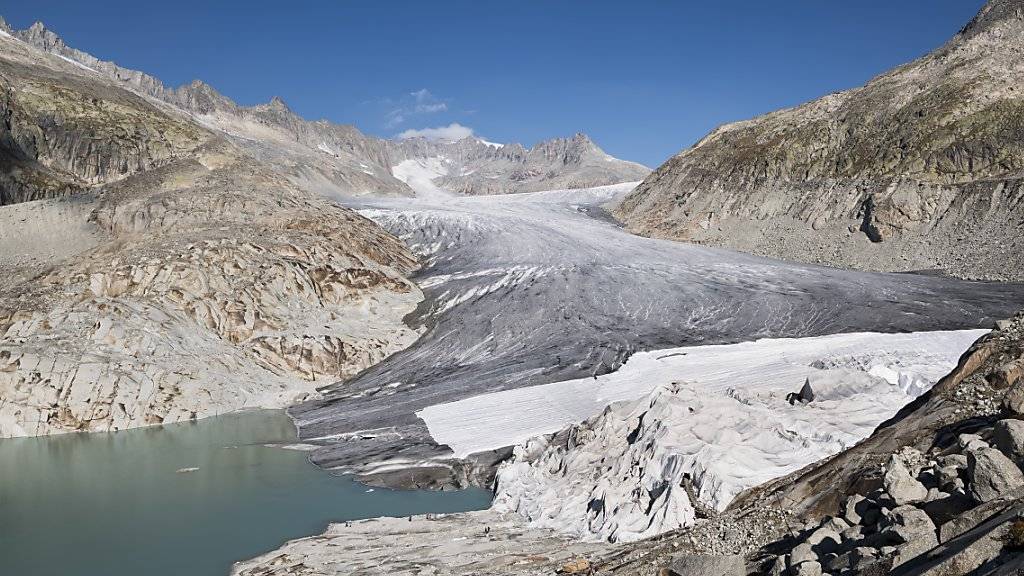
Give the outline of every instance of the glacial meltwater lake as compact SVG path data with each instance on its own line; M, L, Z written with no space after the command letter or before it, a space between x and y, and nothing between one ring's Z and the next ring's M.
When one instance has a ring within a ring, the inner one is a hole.
M269 443L287 443L295 440L293 424L282 411L258 411L221 416L194 422L118 432L0 440L0 574L16 576L225 576L234 562L268 552L288 540L321 532L329 522L374 517L486 509L492 497L488 491L476 489L453 492L372 490L350 479L329 474L308 463L305 452L265 446ZM199 468L191 472L177 472L187 468Z

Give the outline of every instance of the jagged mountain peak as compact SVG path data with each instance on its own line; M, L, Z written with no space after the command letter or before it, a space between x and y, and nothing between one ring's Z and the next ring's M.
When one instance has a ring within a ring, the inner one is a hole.
M593 144L593 142L586 133L582 132L576 132L573 136L571 140L575 143L585 144L590 143L588 144Z
M590 154L605 155L604 151L599 148L587 135L582 132L578 132L571 137L567 138L555 138L539 142L529 150L533 153L539 153L549 158L561 158L568 163L580 163Z
M269 107L280 110L285 111L291 112L292 111L282 97L276 95L271 98L268 104Z
M470 195L498 194L599 186L640 180L649 173L649 169L641 165L611 157L602 150L585 134L577 133L571 137L553 138L539 142L528 149L519 143L494 144L474 136L468 136L456 141L432 140L420 137L389 141L389 153L395 164L432 162L431 182L443 189Z
M41 21L36 20L31 26L20 33L21 38L46 50L52 50L64 48L66 44L58 34L51 30Z
M1015 24L1020 25L1024 20L1024 0L989 0L978 13L958 34L958 38L969 38L975 35L1009 24Z

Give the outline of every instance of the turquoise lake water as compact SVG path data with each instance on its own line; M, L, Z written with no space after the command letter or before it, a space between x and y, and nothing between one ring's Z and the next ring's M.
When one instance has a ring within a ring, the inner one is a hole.
M233 562L272 550L287 540L321 532L330 521L481 509L490 505L490 492L477 489L454 492L372 490L348 478L334 476L309 464L303 452L263 445L293 441L296 435L289 419L281 411L260 411L215 417L196 422L118 432L0 440L0 574L15 576L200 576L227 575ZM179 473L182 468L198 468L195 472Z

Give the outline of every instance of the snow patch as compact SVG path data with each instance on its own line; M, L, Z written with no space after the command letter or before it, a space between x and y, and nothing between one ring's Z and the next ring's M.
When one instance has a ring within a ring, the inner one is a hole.
M635 354L618 371L595 378L584 378L481 395L454 402L430 406L416 413L424 420L434 440L451 447L457 457L516 444L535 436L551 433L595 415L613 402L635 399L650 393L656 386L680 380L707 392L724 393L727 389L778 396L798 390L805 380L836 367L890 376L881 378L908 401L922 392L920 382L933 383L952 368L961 353L986 331L967 330L899 334L857 333L801 338L764 339L736 344L684 347ZM879 422L899 409L895 405L880 415ZM906 389L899 385L907 381Z
M406 160L392 167L392 173L395 177L410 186L418 197L436 199L449 197L453 194L442 189L433 183L433 179L447 174L447 169L444 157L430 157L432 158Z
M65 56L58 54L54 53L54 55L63 60L77 67L94 73L98 73L96 70L75 60Z

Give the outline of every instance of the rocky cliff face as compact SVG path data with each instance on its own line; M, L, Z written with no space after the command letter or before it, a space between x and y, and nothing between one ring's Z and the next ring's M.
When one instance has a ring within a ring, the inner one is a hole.
M437 160L432 182L444 190L469 195L502 194L548 190L593 187L642 180L650 171L645 166L617 159L607 154L584 134L577 134L571 138L559 138L542 142L529 149L517 144L496 145L470 136L455 142L432 141L422 138L415 138L388 142L391 159L397 164L403 161Z
M13 31L0 19L0 31L40 50L57 56L89 73L108 79L116 86L160 104L185 112L200 124L226 135L239 146L288 177L294 184L323 193L346 195L412 195L410 188L392 176L385 143L379 139L366 136L352 126L340 125L323 120L308 122L292 112L280 98L275 97L269 103L250 107L240 106L199 80L177 88L169 88L155 78L143 72L123 68L66 45L60 37L38 22L26 30Z
M0 285L0 437L106 430L196 418L244 408L281 407L314 395L318 385L346 378L412 342L418 334L400 322L423 297L402 275L417 264L400 242L369 221L292 182L218 132L196 122L193 115L125 89L115 80L5 34L0 36L0 77L6 121L1 136L5 202L18 202L0 207L0 271L8 281ZM254 114L290 114L273 105Z
M72 90L63 81L73 64L55 58L43 62L29 46L6 35L4 39L5 54L0 66L0 156L0 205L63 195L95 185L110 182L166 163L199 146L208 136L196 126L167 114L137 95L97 83L81 84Z
M934 269L964 277L1024 278L1024 185L1024 101L1019 89L1024 76L1024 1L992 0L958 35L933 53L875 78L863 87L830 95L804 105L721 127L659 167L619 207L616 214L635 232L725 246L770 256L858 268L896 271Z

